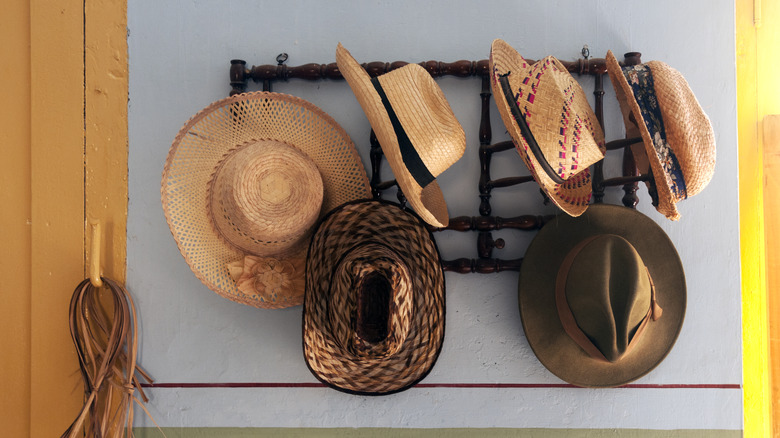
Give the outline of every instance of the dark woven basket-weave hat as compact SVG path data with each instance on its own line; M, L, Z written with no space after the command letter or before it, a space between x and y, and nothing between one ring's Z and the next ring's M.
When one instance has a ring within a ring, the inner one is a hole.
M306 286L303 315L304 356L311 371L318 379L332 387L346 392L370 395L388 394L409 388L427 375L437 359L444 337L445 309L445 282L436 245L422 220L394 204L378 201L363 201L343 205L325 217L312 237L306 265Z

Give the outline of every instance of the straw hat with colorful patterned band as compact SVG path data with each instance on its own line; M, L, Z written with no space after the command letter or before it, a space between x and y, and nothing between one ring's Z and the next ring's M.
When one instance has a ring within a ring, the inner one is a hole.
M680 73L663 62L655 61L622 68L610 50L606 55L608 73L614 88L622 111L628 137L641 137L642 144L632 148L640 172L646 174L651 170L653 179L647 183L654 207L669 219L676 220L681 217L675 204L700 192L710 181L714 172L716 158L715 137L709 118L704 112L685 79Z
M560 215L545 225L533 240L524 257L519 280L519 307L526 338L538 359L551 372L568 383L586 387L612 387L626 384L648 373L666 357L680 333L686 309L686 284L682 264L674 246L662 229L653 221L635 210L620 206L596 204L578 218Z
M345 392L369 395L388 394L406 389L424 378L434 365L443 343L445 324L445 282L437 247L425 224L416 214L384 201L372 200L346 204L328 214L322 221L312 237L306 264L306 292L303 307L303 346L306 362L313 374L325 384Z
M501 117L520 155L535 179L553 202L565 212L573 216L578 216L586 210L592 195L590 174L588 167L603 158L605 153L604 135L580 85L556 58L549 56L531 65L519 53L503 40L497 39L492 44L490 58L491 83L494 97Z
M303 298L305 254L313 227L321 214L347 201L370 197L370 187L364 167L352 142L344 130L329 116L309 102L285 94L258 92L238 95L212 103L187 122L173 141L163 171L161 191L163 207L168 224L181 253L197 277L208 287L220 295L237 302L263 308L281 308L300 304Z
M399 186L411 206L427 223L442 228L448 224L449 218L444 196L435 178L457 161L465 151L465 134L438 85L424 68L416 64L409 64L372 79L368 74L343 46L339 43L336 54L338 68L352 89L378 139Z

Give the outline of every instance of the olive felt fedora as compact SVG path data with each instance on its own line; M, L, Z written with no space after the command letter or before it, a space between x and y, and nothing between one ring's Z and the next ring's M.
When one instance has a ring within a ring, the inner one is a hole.
M411 206L424 221L439 228L448 225L449 217L444 196L435 178L461 158L466 148L465 134L441 90L429 73L419 64L408 64L377 77L372 78L340 43L337 48L336 57L338 68L352 89L378 139L399 186Z
M361 160L349 136L329 115L303 99L279 93L256 92L240 94L214 102L193 116L181 129L172 143L163 171L161 187L162 205L168 225L182 255L198 279L219 295L240 303L265 308L280 308L302 304L304 289L304 261L309 239L317 220L326 212L347 201L371 197L369 183Z
M681 217L675 204L702 191L710 181L714 173L716 158L715 136L711 123L684 77L676 70L665 63L657 61L631 66L621 67L612 52L608 51L606 58L608 74L612 83L622 112L627 135L631 137L641 137L642 143L632 148L639 170L644 174L650 173L653 178L647 183L653 204L660 213L673 220L677 220Z
M605 148L603 131L580 85L556 58L549 56L532 64L526 61L518 52L503 40L497 39L492 43L490 57L491 86L498 110L519 154L534 178L552 202L569 215L578 216L587 209L592 193L589 166L604 158Z
M409 388L428 374L437 359L444 339L445 307L445 282L437 247L424 222L410 211L384 201L371 200L348 203L330 212L320 223L311 240L306 266L306 290L303 306L303 347L306 363L314 375L329 386L345 392L372 395L388 394Z
M527 339L536 356L547 369L566 382L583 387L612 387L626 384L648 373L664 359L674 344L682 327L686 306L686 286L683 268L675 247L661 228L653 221L635 210L618 206L597 204L578 218L560 215L543 227L528 248L522 264L519 283L519 304L522 323Z

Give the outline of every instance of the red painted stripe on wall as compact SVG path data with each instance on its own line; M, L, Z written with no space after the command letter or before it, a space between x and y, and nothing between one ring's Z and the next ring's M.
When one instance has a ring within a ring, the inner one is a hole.
M327 386L321 383L286 383L264 382L234 382L232 383L167 383L141 384L146 388L326 388ZM570 384L500 383L420 383L411 388L485 388L496 389L517 388L522 389L545 388L579 388ZM650 389L741 389L741 384L629 384L617 388Z

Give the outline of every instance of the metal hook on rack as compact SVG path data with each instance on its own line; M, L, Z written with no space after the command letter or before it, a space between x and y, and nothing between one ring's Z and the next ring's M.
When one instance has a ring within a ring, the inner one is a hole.
M586 44L582 46L581 54L585 61L585 71L590 71L590 67L589 63L590 57L590 53L589 46Z
M101 235L100 230L101 228L99 220L90 220L89 222L91 230L91 247L89 263L89 273L90 283L95 287L99 287L103 286L103 282L101 278L100 265L100 261Z

